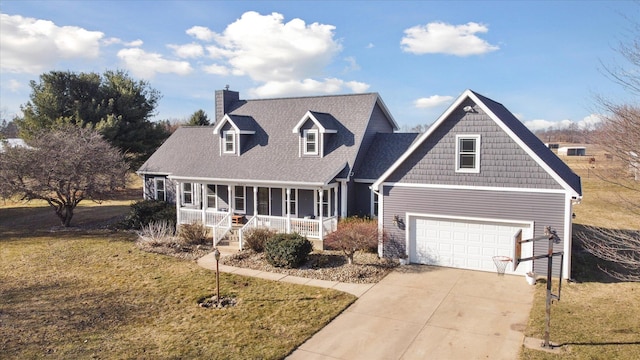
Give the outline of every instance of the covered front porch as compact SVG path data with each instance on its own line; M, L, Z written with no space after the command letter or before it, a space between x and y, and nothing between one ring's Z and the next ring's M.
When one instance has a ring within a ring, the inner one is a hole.
M200 222L212 229L213 241L216 245L233 229L237 230L240 250L243 246L243 234L251 228L264 227L280 232L291 233L295 232L307 237L317 247L321 247L324 237L337 229L338 217L346 215L346 188L337 183L316 187L302 186L277 186L261 184L240 184L197 182L176 179L177 209L177 224L186 224Z

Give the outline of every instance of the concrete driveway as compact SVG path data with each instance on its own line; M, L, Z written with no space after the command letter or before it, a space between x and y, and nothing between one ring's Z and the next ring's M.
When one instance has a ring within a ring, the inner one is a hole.
M522 276L499 276L495 273L481 272L429 266L410 265L400 267L370 289L345 311L296 350L287 358L292 360L341 359L515 359L523 343L523 331L526 327L533 298L533 286L528 285Z

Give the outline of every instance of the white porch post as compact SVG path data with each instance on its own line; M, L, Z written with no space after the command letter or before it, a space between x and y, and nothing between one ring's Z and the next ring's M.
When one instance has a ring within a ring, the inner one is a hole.
M179 225L181 221L180 216L180 205L182 197L182 196L180 192L180 183L178 182L176 182L176 207L177 217L177 221L176 225L178 226Z
M234 211L234 200L233 187L229 185L228 186L228 207L229 205L228 211L229 213L233 213Z
M290 199L291 190L290 188L286 188L285 200L286 214L287 220L286 225L286 229L287 233L291 233L291 222L290 205L291 197Z
M321 189L318 191L319 199L319 227L319 236L320 240L323 240L323 203L324 191L325 190Z
M253 186L253 216L257 216L258 214L258 188L257 186Z
M343 179L341 182L340 180L341 200L341 207L340 205L341 212L340 216L343 218L347 217L347 195L348 191L347 182Z
M338 217L338 188L337 186L332 189L334 193L334 200L333 204L334 210L333 215L334 217Z
M201 199L200 203L202 204L202 223L205 227L207 225L206 222L206 210L208 206L207 188L206 184L200 184L201 190Z

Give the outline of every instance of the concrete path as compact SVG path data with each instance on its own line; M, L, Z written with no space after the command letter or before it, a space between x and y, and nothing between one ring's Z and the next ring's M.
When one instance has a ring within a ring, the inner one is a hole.
M533 299L533 288L520 276L498 276L494 273L480 272L429 266L410 265L398 268L364 294L344 312L297 349L288 360L368 359L515 359L523 343L523 331L526 326Z
M360 298L335 319L292 353L287 359L294 360L364 359L368 360L383 359L500 359L511 360L516 358L524 339L523 331L526 327L533 299L534 287L527 284L523 276L499 276L495 273L472 271L440 267L417 265L400 266L377 284L352 284L318 280L221 265L219 271L274 280L330 288L354 294ZM215 258L210 254L198 259L198 264L206 268L215 270Z

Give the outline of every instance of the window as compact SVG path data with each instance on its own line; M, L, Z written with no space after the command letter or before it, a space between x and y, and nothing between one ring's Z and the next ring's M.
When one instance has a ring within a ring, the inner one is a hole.
M234 191L234 209L235 211L244 213L245 211L245 203L246 195L245 190L247 189L243 186L235 186Z
M233 131L225 131L223 134L224 137L223 150L224 153L235 153L235 132Z
M166 200L165 179L166 178L161 177L158 177L154 178L154 199L157 200L161 200L165 201Z
M479 172L480 160L480 135L456 135L456 172Z
M323 190L322 193L323 197L321 202L320 203L320 199L318 194L317 211L318 215L320 215L324 217L328 217L330 216L329 211L330 213L330 190Z
M304 130L303 132L304 142L303 147L305 155L318 155L318 130L313 130Z
M289 199L288 200L288 204L289 214L293 215L297 215L297 189L290 189Z
M217 206L216 185L210 184L208 185L207 186L207 207L210 208L217 208Z
M372 214L370 214L374 217L376 217L378 216L379 202L378 194L372 191L373 199L373 204Z
M183 204L192 204L193 202L193 184L191 183L183 183L182 186L182 199Z

